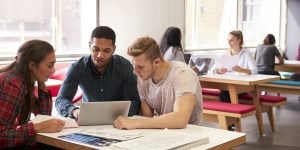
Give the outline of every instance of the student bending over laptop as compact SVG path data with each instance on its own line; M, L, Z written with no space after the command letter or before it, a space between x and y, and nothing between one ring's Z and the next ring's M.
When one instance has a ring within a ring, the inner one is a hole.
M36 133L44 132L45 133L58 132L62 130L65 123L63 120L53 119L37 123L30 122L31 113L38 114L51 115L52 105L52 98L51 94L47 89L45 83L47 80L49 75L54 72L54 64L56 60L53 47L47 42L39 40L32 40L23 44L18 51L14 62L4 68L0 68L0 145L0 149L46 149L40 143L36 147L35 138ZM34 91L34 82L37 82L38 96L35 96Z
M149 37L143 37L136 40L128 49L128 54L133 57L132 62L134 66L134 70L138 77L138 88L141 101L141 114L146 118L130 118L119 116L114 122L114 127L121 129L150 128L185 128L188 123L199 125L202 121L202 96L200 92L201 90L199 81L195 72L184 63L183 62L169 61L164 60L160 52L160 50L155 40Z
M60 114L66 117L69 116L74 118L78 118L80 109L72 104L72 100L76 92L78 85L80 86L83 92L83 102L112 101L131 100L131 107L128 115L133 115L138 114L140 103L137 87L137 79L133 72L133 68L129 61L123 57L118 55L113 55L116 47L115 44L116 36L114 31L110 27L104 26L99 26L94 29L91 35L89 46L91 54L90 56L83 57L72 64L68 72L65 80L60 90L55 104L56 108ZM94 114L97 115L106 115L104 114Z

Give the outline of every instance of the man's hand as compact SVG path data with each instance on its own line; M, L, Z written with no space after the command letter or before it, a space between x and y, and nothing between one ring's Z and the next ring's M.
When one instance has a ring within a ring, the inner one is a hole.
M128 130L133 129L134 129L137 127L135 126L136 120L127 118L128 117L119 116L114 122L114 127L120 129L130 129Z
M80 113L80 109L74 109L72 112L73 117L78 120L79 114Z

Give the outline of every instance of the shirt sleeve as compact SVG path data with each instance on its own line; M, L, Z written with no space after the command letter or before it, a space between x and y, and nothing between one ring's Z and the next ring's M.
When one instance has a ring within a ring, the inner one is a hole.
M129 112L129 116L136 115L139 113L140 107L140 98L138 93L137 84L137 79L136 75L133 74L133 69L132 65L128 62L128 63L127 67L125 67L123 75L124 75L123 88L123 94L125 98L131 100L131 106Z
M280 57L281 55L277 47L274 46L274 52L276 57Z
M257 74L258 72L257 66L254 58L250 52L249 53L248 52L246 56L247 56L248 63L247 61L248 66L249 70L250 68L251 74Z
M73 110L77 108L75 105L73 105L72 101L76 93L78 87L80 75L80 70L81 70L78 64L72 64L69 70L65 79L65 80L60 88L57 98L55 102L55 106L57 110L61 115L66 117L71 116Z
M45 92L41 90L38 90L38 98L35 98L35 106L33 111L36 116L36 114L51 115L52 109L52 96L50 91L48 89L48 92Z
M253 56L250 51L246 50L242 50L241 55L240 53L238 65L243 68L246 68L250 70L251 74L257 74L258 72L256 63Z
M189 94L196 94L197 86L198 83L194 81L198 81L195 77L196 75L192 74L195 72L187 71L182 71L181 73L177 75L175 79L173 85L174 83L175 91L175 97L184 96L182 95Z
M36 133L35 133L33 124L31 122L19 125L17 117L18 118L20 114L21 102L24 101L24 88L16 86L16 85L10 82L7 83L3 83L0 88L0 107L1 105L0 114L0 148L5 148L19 145L23 144L28 145L33 145L35 142L34 138Z

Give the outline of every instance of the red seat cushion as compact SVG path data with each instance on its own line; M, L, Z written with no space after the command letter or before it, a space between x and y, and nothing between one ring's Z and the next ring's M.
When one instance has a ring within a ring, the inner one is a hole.
M223 102L218 102L212 101L206 100L208 101L203 101L203 108L209 110L221 111L226 112L242 114L247 113L251 111L255 110L255 106L251 105L239 104L235 104Z
M260 97L260 101L264 102L275 103L286 101L288 99L285 97L279 96L265 95L261 95ZM240 99L251 100L253 99L253 97L251 93L246 93L242 94L239 94L239 97Z
M80 87L78 87L77 91L72 101L72 103L76 103L82 99L83 92L82 91Z
M47 86L47 88L50 92L51 91L52 96L55 97L57 96L61 85L53 85L51 86Z
M64 81L66 77L66 75L68 71L69 68L68 67L66 68L62 68L57 70L52 74L48 77L52 79L60 80Z
M202 93L203 95L218 96L220 95L221 91L218 89L203 88L202 89Z

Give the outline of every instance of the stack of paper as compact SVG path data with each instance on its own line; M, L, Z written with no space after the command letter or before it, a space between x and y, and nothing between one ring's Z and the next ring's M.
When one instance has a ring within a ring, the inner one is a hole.
M233 56L232 56L225 54L223 55L222 55L219 57L215 59L215 68L225 68L229 71L232 71L232 68L237 65L238 65L239 61L239 57L237 55Z
M155 133L151 135L140 138L135 139L117 143L112 145L121 148L131 150L158 150L177 149L190 149L197 146L208 143L209 141L208 137L197 136L185 133L172 131L168 130L164 130L157 133Z
M54 119L60 119L64 121L65 121L65 122L64 128L75 128L79 127L77 123L74 119L62 117L57 117L45 115L40 115L40 114L36 116L32 121L35 125L35 123L39 123L47 120Z

